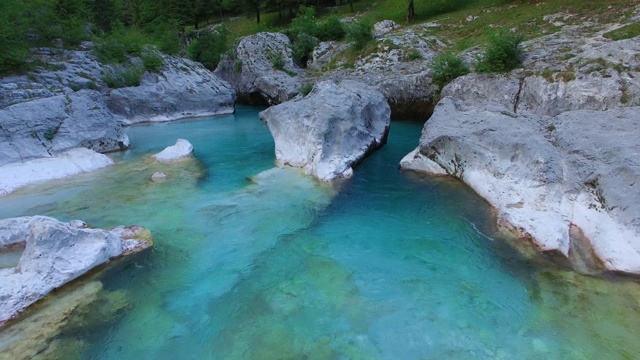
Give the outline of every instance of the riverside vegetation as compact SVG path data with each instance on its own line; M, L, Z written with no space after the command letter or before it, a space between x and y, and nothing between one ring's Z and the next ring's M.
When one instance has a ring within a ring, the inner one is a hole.
M638 284L630 278L608 283L608 276L640 273L640 210L635 183L640 174L636 133L640 103L640 40L638 36L640 1L408 0L353 1L217 0L16 0L0 4L0 20L16 20L13 28L0 23L0 44L9 50L0 55L0 112L0 170L12 176L0 178L0 195L22 188L26 164L59 169L58 178L90 169L113 166L69 181L28 188L0 199L2 216L42 214L66 219L81 218L106 229L125 219L150 227L158 250L125 263L88 286L93 294L114 290L133 295L106 312L112 320L67 316L40 338L38 331L2 328L0 353L29 357L21 348L46 357L137 358L171 356L176 348L206 358L275 357L459 358L629 358L637 352ZM181 148L190 156L176 163L160 163L148 155L174 142L177 136L187 138L166 150ZM19 248L0 251L0 274L16 274L33 253L16 262ZM204 119L126 129L123 125L204 116ZM264 111L234 106L236 102L272 106ZM276 164L302 168L310 178L293 169L272 169L274 149ZM414 145L422 123L389 120L426 119L417 149ZM95 153L127 149L131 140L132 148L109 156ZM80 312L102 305L91 299Z

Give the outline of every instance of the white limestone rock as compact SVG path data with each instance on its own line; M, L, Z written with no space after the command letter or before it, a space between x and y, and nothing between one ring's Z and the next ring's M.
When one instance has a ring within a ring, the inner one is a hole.
M85 148L75 148L59 154L52 157L42 158L0 166L0 196L5 195L25 186L47 181L65 178L71 176L86 172L92 171L112 165L113 161L107 156Z
M275 141L276 158L279 164L305 168L305 172L325 181L351 176L353 167L367 155L385 144L390 122L390 109L382 94L367 85L358 82L345 80L338 84L328 81L318 82L309 95L270 108L260 113L260 117L270 130Z
M74 224L64 223L52 218L43 216L33 216L0 220L0 245L4 246L17 243L25 243L25 249L16 268L0 268L0 324L12 318L53 290L81 276L96 267L112 259L123 255L131 239L119 236L123 231L110 232L100 229L77 228ZM135 251L151 246L151 242L142 237L135 240L139 246ZM133 231L134 234L141 234L141 231Z
M166 148L160 152L156 154L152 155L152 158L158 161L163 162L169 162L178 161L193 157L193 148L192 144L188 141L184 139L178 139L175 144Z
M272 105L281 103L296 96L303 84L304 71L294 64L292 57L291 42L285 34L277 33L261 32L241 39L236 48L236 59L234 60L224 55L214 73L231 84L241 99L246 103L260 105ZM274 68L274 61L275 57L281 57L283 64L283 69Z
M400 28L400 25L391 20L383 20L379 22L378 22L373 25L373 34L375 38L379 38L391 31Z
M545 251L557 251L573 262L580 256L580 247L588 247L587 253L592 252L605 270L640 274L640 191L635 184L640 177L640 146L635 135L640 127L640 107L625 107L604 111L582 110L564 112L556 117L514 114L511 108L495 102L465 102L446 96L437 106L433 116L425 125L420 142L419 153L412 153L410 158L433 161L451 175L464 181L496 208L499 223L525 238L530 238Z
M231 85L216 76L200 64L187 59L163 55L164 66L160 73L147 73L143 78L139 86L116 89L112 90L107 99L109 110L122 122L126 124L167 121L190 117L199 117L234 113L235 93Z
M100 152L106 152L126 149L129 145L129 138L124 132L122 126L107 108L103 97L99 92L91 90L82 90L68 95L61 95L15 104L0 110L0 165L16 162L21 162L42 157L51 157L68 150L79 147L83 147Z

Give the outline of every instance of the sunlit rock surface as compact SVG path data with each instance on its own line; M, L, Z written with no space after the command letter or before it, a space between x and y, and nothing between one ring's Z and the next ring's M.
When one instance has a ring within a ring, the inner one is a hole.
M25 243L25 249L16 267L0 269L0 281L3 285L0 289L0 323L9 320L53 290L77 278L111 259L147 248L152 245L148 231L140 227L127 229L117 228L113 231L73 226L77 223L64 223L49 217L40 216L0 219L0 245L5 246L21 243Z
M356 165L366 156L385 144L390 122L390 109L382 94L367 85L352 81L344 81L338 84L328 80L315 85L311 93L304 97L272 107L259 114L274 137L276 159L281 164L304 168L307 173L326 181L341 177L350 177L353 172L352 167Z
M0 196L5 195L25 186L42 182L64 178L83 173L92 171L113 165L113 161L108 157L89 149L81 148L77 148L49 157L34 159L24 162L16 162L0 166Z

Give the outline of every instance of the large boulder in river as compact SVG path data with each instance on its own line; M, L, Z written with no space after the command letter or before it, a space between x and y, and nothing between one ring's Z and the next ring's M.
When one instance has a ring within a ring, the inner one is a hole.
M121 125L106 107L104 99L101 93L91 90L82 90L70 94L54 96L15 104L0 110L0 165L44 157L50 157L73 148L84 147L100 152L105 152L126 149L130 143L128 137L124 132Z
M156 154L152 155L152 158L158 161L163 162L170 162L177 161L193 157L193 148L192 144L188 141L184 139L178 139L175 144L166 148L160 152Z
M53 290L79 277L94 268L114 258L147 248L151 245L149 230L136 226L128 228L118 227L112 231L85 228L84 222L64 223L50 217L34 216L0 220L0 247L23 244L24 251L16 268L0 268L0 323L7 321Z
M260 113L260 117L274 136L276 158L279 164L305 168L306 172L321 180L330 180L340 177L349 177L352 173L352 168L367 155L385 144L390 122L390 108L381 93L362 83L347 80L337 84L330 81L324 81L316 84L309 95L270 108Z
M298 94L303 84L302 77L304 73L292 60L291 43L286 35L279 33L263 32L243 38L235 48L236 58L232 59L224 55L214 73L230 83L236 91L240 100L245 103L257 105L272 105L281 103L290 99Z
M159 73L146 73L139 86L115 89L110 92L107 102L109 108L122 122L127 124L151 121L167 121L190 117L207 116L233 113L236 98L235 93L230 85L216 76L200 64L187 59L164 56L164 67Z

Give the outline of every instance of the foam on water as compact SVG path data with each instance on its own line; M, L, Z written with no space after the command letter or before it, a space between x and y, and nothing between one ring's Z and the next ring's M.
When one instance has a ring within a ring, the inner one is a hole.
M578 275L555 267L535 265L508 248L494 229L494 220L486 203L458 181L425 177L398 171L397 162L416 145L421 124L393 122L388 144L358 167L353 178L337 186L321 184L292 169L273 169L273 141L253 108L241 108L232 116L128 128L134 147L126 153L114 155L116 167L29 189L0 200L0 217L45 213L65 220L79 218L99 227L136 223L150 228L155 237L155 249L106 271L100 278L106 293L118 293L117 311L98 318L90 315L105 303L96 301L83 317L82 326L68 326L56 336L57 356L102 359L265 359L300 358L401 359L446 358L549 359L634 358L640 351L636 335L640 329L640 290L636 283L625 280L608 281ZM174 143L177 138L187 138L194 146L197 160L167 165L149 161L148 155ZM169 174L167 182L154 183L148 179L157 170ZM122 305L124 293L130 304ZM11 344L0 337L0 345Z

